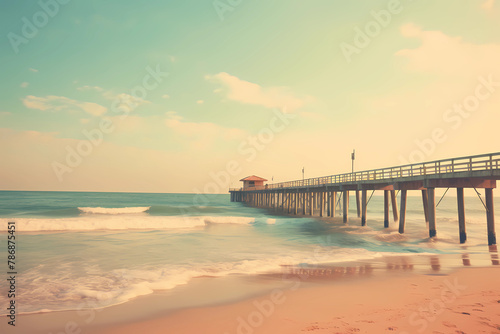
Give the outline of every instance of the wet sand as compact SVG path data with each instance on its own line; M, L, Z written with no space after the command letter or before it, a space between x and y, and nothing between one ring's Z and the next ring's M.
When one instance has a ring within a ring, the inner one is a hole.
M127 303L107 308L26 315L18 316L16 328L6 327L6 318L0 326L1 333L95 333L99 334L132 333L245 333L396 333L500 333L500 269L497 250L493 250L489 254L423 255L387 257L373 260L321 266L284 267L281 273L253 276L238 276L222 278L203 277L172 291L161 291L151 295L137 298Z
M344 284L312 287L295 290L290 289L278 289L266 295L236 303L222 306L186 310L171 315L128 325L112 326L96 333L103 334L130 334L142 331L149 333L305 333L469 333L500 333L500 268L467 268L443 276L427 275L415 275L393 276L385 279L355 280Z

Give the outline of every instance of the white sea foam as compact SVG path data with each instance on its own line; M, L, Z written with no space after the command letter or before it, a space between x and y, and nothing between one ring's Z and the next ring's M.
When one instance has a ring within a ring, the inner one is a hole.
M117 269L106 271L92 266L83 268L84 274L75 274L72 265L63 265L59 268L57 274L49 277L44 266L40 265L23 274L21 283L25 286L26 291L19 299L21 307L19 313L33 313L88 308L102 308L126 302L138 296L147 295L159 290L168 290L189 283L193 278L203 276L212 276L219 277L234 274L256 274L270 272L280 272L284 265L298 265L304 263L311 265L323 263L334 263L375 258L392 255L403 255L399 253L374 252L362 249L327 247L315 247L317 248L301 251L292 251L287 254L276 255L272 257L263 257L251 260L240 260L232 262L222 262L185 265L171 265L154 268ZM42 281L34 280L41 276L48 277ZM0 296L1 303L6 296ZM4 309L0 314L6 314Z
M226 216L208 217L204 216L206 217L198 217L202 219L203 219L204 223L209 224L247 224L255 222L255 218L251 217L236 217Z
M17 225L17 230L21 232L65 231L83 231L106 230L127 230L132 229L151 230L174 229L189 229L202 227L208 224L249 224L255 222L255 218L251 217L235 217L221 216L217 217L205 216L149 216L117 215L95 216L83 216L82 217L49 219L45 218L20 218L16 219Z
M127 214L142 213L150 209L151 207L149 206L147 207L132 207L114 208L92 207L78 207L79 210L84 213L91 214Z

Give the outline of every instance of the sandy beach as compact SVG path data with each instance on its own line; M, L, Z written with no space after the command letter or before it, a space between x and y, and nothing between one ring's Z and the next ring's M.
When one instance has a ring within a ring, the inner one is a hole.
M284 267L283 272L274 274L223 278L201 277L173 292L157 292L151 295L137 298L127 303L102 309L42 313L18 316L16 329L1 323L0 328L2 333L91 333L95 334L170 333L244 334L265 333L498 333L500 329L500 270L497 251L493 248L489 255L421 255L398 257L391 257L375 260L355 262L332 266L300 267Z
M276 290L267 295L233 304L182 311L168 316L122 326L114 326L95 332L101 334L136 333L140 332L153 333L303 333L450 333L498 333L500 329L500 288L497 283L500 276L500 268L465 268L447 275L408 275L383 279L361 280L335 285L312 287L301 289Z
M236 303L215 307L192 309L142 322L106 328L95 332L101 334L136 333L140 332L153 333L275 333L412 333L500 333L500 287L497 282L500 277L500 268L464 268L447 275L406 275L345 282L336 285L320 286L294 290L293 284L287 289L277 289L266 295Z

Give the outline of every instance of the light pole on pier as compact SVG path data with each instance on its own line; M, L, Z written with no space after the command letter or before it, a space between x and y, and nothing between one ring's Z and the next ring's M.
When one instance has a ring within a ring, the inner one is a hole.
M355 149L353 149L353 151L351 155L352 163L352 177L354 174L354 167L355 153Z

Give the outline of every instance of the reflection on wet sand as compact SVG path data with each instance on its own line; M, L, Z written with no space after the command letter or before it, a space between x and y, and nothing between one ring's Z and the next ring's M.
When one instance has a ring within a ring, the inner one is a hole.
M387 262L386 267L387 270L401 270L405 271L409 270L413 270L414 266L410 259L409 259L405 257L401 257L403 258L399 258L395 259L398 261L391 262Z
M462 253L462 261L464 266L469 266L471 265L471 261L470 260L469 255L468 253L464 253L463 255Z
M432 256L412 257L388 257L379 262L373 262L369 264L364 263L357 265L338 265L334 266L330 265L300 265L302 266L282 265L281 279L290 279L297 278L301 280L336 279L352 277L357 276L361 277L366 276L372 276L376 271L380 273L385 272L399 272L413 271L416 269L425 271L429 269L433 272L438 272L443 269L452 269L456 260L460 261L460 258L453 258L450 262L449 258L438 255L430 255ZM489 252L492 265L500 265L499 253L496 245L489 246ZM475 264L471 259L469 253L463 253L461 256L461 265L469 267ZM484 260L477 260L475 265L484 265ZM441 261L445 261L446 265L442 267Z
M441 269L440 260L438 256L432 256L430 260L432 270L435 271L439 271Z
M356 275L361 276L369 275L373 272L373 268L371 264L365 264L367 265L353 266L329 266L305 267L283 266L283 275L289 277L289 278L296 277L300 278L302 280L309 278L337 278Z
M497 245L490 245L489 248L490 255L491 259L492 265L500 265L498 252Z

